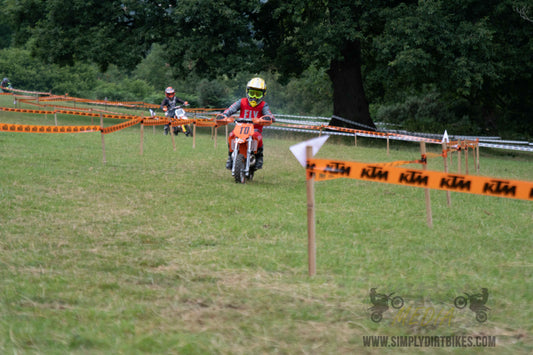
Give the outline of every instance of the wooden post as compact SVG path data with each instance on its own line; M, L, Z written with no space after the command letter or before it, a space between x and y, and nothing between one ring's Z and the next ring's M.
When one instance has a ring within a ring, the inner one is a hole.
M457 157L458 163L458 174L461 174L461 157L462 143L459 139L457 144L458 148L457 153L458 151L458 159Z
M315 220L315 211L314 204L315 206L314 187L314 178L309 178L311 179L307 179L307 203L308 225L308 268L309 276L314 276L316 273L316 259ZM306 157L308 162L312 157L312 146L306 146Z
M173 150L176 151L175 137L174 135L173 128L170 122L169 127L169 133L171 136L173 146Z
M480 168L480 164L479 147L479 138L477 138L476 145L476 172L478 172L479 174Z
M448 173L447 154L447 143L443 141L442 146L443 152L444 170L445 173ZM451 195L449 190L446 190L446 193L447 203L450 208L451 205Z
M196 125L197 124L193 123L193 149L195 148L196 144Z
M354 133L354 146L357 146L357 135L358 134Z
M102 147L103 151L103 162L105 165L106 161L106 157L105 144L104 134L102 130L101 132ZM104 115L100 114L100 126L103 131L104 126L103 123L103 116Z
M54 116L55 126L59 125L58 124L57 119L57 113L55 107L54 108Z
M450 160L449 162L451 167L453 164L453 145L451 151L450 149L450 153L449 156Z
M469 174L468 157L469 150L468 149L468 141L465 141L465 174L467 175Z
M213 128L215 131L215 149L217 149L217 145L218 133L218 128L217 126L213 126Z
M387 140L386 138L387 144L387 155L390 155L390 146L389 137L387 134Z
M426 188L425 191L425 199L426 205L427 221L428 227L433 227L432 218L431 202L430 197L430 190ZM426 147L425 142L421 141L420 144L421 153L424 157L426 154ZM427 164L423 164L423 171L427 170Z
M144 126L143 122L141 122L140 127L140 155L143 155L143 149L144 131Z

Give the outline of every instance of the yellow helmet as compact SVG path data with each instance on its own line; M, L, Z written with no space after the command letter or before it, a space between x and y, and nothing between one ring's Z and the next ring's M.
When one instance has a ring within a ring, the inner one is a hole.
M248 101L251 106L254 107L258 105L262 102L263 98L266 93L266 83L262 78L256 77L250 80L247 84L246 91Z

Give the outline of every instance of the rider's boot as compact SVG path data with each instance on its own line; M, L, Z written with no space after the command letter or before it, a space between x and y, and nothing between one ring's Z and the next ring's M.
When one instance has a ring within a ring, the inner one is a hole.
M177 136L178 136L179 130L179 128L177 127L173 127L174 135Z
M170 126L166 125L164 127L164 134L167 135L168 135L169 131L169 127Z
M231 170L232 168L233 163L232 156L232 152L228 152L228 158L226 164L226 169Z
M257 159L255 165L255 169L257 170L262 169L263 163L263 147L260 148L259 147L256 156Z

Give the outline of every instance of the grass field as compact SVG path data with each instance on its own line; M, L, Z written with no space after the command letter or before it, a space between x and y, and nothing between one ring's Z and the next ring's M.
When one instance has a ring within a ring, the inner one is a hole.
M169 136L162 135L162 127L145 129L144 154L140 155L139 126L105 135L107 164L103 164L100 133L50 134L0 133L0 354L300 354L457 353L525 354L533 352L533 203L525 201L455 193L449 208L443 191L431 191L434 228L426 226L423 189L343 179L316 183L317 276L310 278L307 273L307 215L305 173L288 148L311 136L265 136L265 167L249 185L235 184L224 166L227 155L221 128L216 148L208 129L200 130L193 150L191 137L177 136L175 152ZM372 162L419 159L419 145L394 142L389 156L380 141L360 138L358 145L331 137L316 157ZM452 336L462 337L495 336L496 347L373 347L364 345L365 336L389 336L389 344L400 336ZM533 181L533 154L481 150L481 175ZM401 296L405 303L401 310L390 308L379 323L371 320L369 289ZM488 288L488 320L480 324L471 310L454 308L455 297L478 292ZM51 117L0 112L0 122L54 124ZM59 124L90 124L90 119L59 116ZM442 161L433 158L428 168L442 171ZM440 147L428 146L428 150L437 152Z

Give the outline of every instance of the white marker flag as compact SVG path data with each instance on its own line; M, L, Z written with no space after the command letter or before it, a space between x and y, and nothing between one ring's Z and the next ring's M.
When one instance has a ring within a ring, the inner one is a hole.
M301 165L305 168L306 166L306 146L312 146L312 155L314 156L320 149L325 142L329 137L329 135L325 135L320 137L315 138L296 144L290 147L290 150L296 158Z
M449 143L449 139L448 134L446 129L445 131L441 142L444 143L444 142Z

